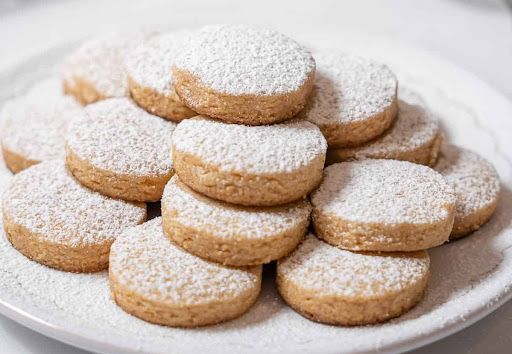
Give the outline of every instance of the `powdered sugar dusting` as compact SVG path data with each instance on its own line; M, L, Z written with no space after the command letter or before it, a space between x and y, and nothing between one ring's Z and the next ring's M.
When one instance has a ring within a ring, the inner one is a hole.
M290 255L278 263L277 271L286 281L290 281L303 288L316 291L319 296L342 296L357 299L361 299L366 297L383 296L404 291L409 287L422 280L427 274L429 270L429 258L426 251L422 251L406 253L355 253L337 248L329 245L320 240L310 233L299 247Z
M134 50L130 52L126 59L127 74L140 86L151 88L166 96L170 96L173 91L173 79L172 68L176 56L181 50L189 31L176 31L151 38L145 43L139 45Z
M500 185L499 178L496 171L492 165L482 157L476 153L469 150L458 147L454 145L446 144L442 148L440 157L434 169L442 174L445 179L453 188L457 195L456 220L464 218L495 203L499 196L500 190Z
M98 168L116 173L140 176L149 176L166 175L170 173L173 167L172 156L172 134L177 124L152 115L137 106L127 98L112 98L95 103L86 107L82 118L77 120L70 126L67 138L67 146L80 158L88 161Z
M182 52L176 57L175 66L180 70L188 71L199 79L206 87L219 92L234 95L250 94L255 95L269 95L284 94L296 91L302 87L315 70L315 61L309 52L298 43L282 34L270 30L240 25L217 25L205 27L191 34Z
M306 166L316 158L325 154L327 147L325 139L319 129L311 123L294 121L268 126L249 126L233 124L225 124L217 121L204 119L189 119L181 122L176 129L173 136L175 149L197 156L206 163L214 165L224 171L246 173L271 173L290 172Z
M400 90L398 105L398 117L390 128L381 136L359 147L334 149L341 151L353 152L355 159L370 158L395 158L405 152L410 152L431 142L440 134L439 121L423 104L421 99L415 94L410 91L404 90Z
M64 157L64 143L68 124L80 114L82 108L73 98L62 93L60 82L56 77L39 83L32 88L27 94L9 101L2 112L3 125L2 138L2 143L5 148L32 161L44 161Z
M24 315L25 323L32 321L45 322L54 335L76 343L86 343L91 350L115 352L137 351L144 352L168 352L169 348L182 353L229 350L236 352L267 353L284 353L338 352L343 353L409 350L412 343L430 340L457 329L496 308L510 295L512 259L511 255L512 233L510 218L512 207L511 185L509 176L510 166L505 162L503 153L510 156L509 150L494 151L491 140L474 122L468 112L474 112L476 120L487 127L492 134L497 121L486 119L485 112L505 112L500 108L480 105L462 98L464 90L456 90L468 82L463 76L451 75L461 80L443 80L439 73L451 68L417 54L417 62L406 61L400 52L391 44L382 54L397 64L400 69L400 79L417 85L435 106L437 111L449 113L444 126L450 135L460 137L460 142L470 147L476 138L479 142L478 149L494 157L503 179L502 198L493 218L473 236L429 250L431 261L431 279L424 299L407 314L384 324L356 327L327 326L303 318L284 304L275 288L273 271L266 272L261 297L249 312L238 319L206 328L190 329L169 328L150 324L125 313L111 298L107 272L77 274L55 270L31 261L14 249L6 238L0 223L0 293L1 301ZM47 72L65 51L51 51L35 58L2 78L0 88L1 97L11 97L14 86L21 87L34 78L33 72ZM490 91L484 87L473 85L483 100L493 97ZM418 66L428 68L425 72L412 70ZM445 82L441 90L434 82ZM429 72L436 72L437 76L429 78ZM339 44L339 40L333 39L334 48ZM495 141L503 143L495 134Z
M145 204L135 204L105 197L82 186L72 177L61 160L52 160L31 167L15 175L10 186L6 191L3 198L3 209L11 220L44 237L50 242L68 244L75 246L92 244L99 241L114 240L124 228L138 224L145 218L146 212Z
M327 167L324 172L324 179L320 186L312 193L311 200L314 207L324 213L331 213L345 220L363 222L371 222L387 224L402 223L421 224L438 222L447 218L451 208L455 206L456 198L452 188L446 183L441 175L428 167L404 161L388 160L363 160L359 161L339 163Z
M315 57L318 67L315 79L314 91L305 111L306 118L317 125L338 124L344 124L365 119L382 112L389 107L396 98L397 86L397 79L388 67L367 59L351 55L339 55L324 53L317 53Z
M79 78L88 82L105 97L119 97L128 95L128 88L127 79L124 62L126 54L141 42L154 34L147 32L134 32L132 33L113 33L97 38L91 40L85 43L66 59L63 73L64 79L72 83L75 83L75 78Z
M174 210L176 214L176 221L183 225L192 229L206 230L218 237L224 239L235 239L240 237L264 239L293 228L309 219L312 207L309 201L301 201L283 206L263 208L238 206L210 199L195 192L181 183L177 183L177 178L175 175L167 185L162 198L162 202L168 210Z
M126 231L113 243L110 261L110 272L116 276L121 284L130 290L153 301L162 301L176 305L187 306L214 301L225 301L251 289L258 288L261 266L246 268L229 267L204 260L188 253L172 243L162 232L161 218L157 218Z

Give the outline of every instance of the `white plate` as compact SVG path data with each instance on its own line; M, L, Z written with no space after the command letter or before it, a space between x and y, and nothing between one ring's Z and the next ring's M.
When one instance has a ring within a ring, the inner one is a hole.
M306 320L284 305L272 284L272 268L267 273L261 297L249 313L236 320L220 325L198 329L172 329L149 324L127 315L109 298L107 272L84 275L65 273L42 266L26 259L11 247L4 235L0 235L0 312L26 326L51 337L85 349L102 352L230 352L323 352L328 353L409 350L439 339L467 326L495 310L512 296L512 231L511 227L512 207L512 104L501 95L471 75L426 53L386 40L354 36L332 38L310 34L301 39L317 46L334 47L374 57L388 63L397 74L401 84L415 89L422 94L434 112L440 116L447 135L453 142L479 151L497 167L502 181L502 198L495 215L489 223L470 237L431 250L431 281L424 300L406 315L382 325L348 328L327 326ZM0 73L0 100L16 95L37 80L56 72L57 64L69 48L56 48L7 72Z

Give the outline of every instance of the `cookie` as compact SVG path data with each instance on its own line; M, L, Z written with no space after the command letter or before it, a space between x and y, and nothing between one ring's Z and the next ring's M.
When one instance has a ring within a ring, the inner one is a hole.
M63 72L63 85L65 93L73 95L77 100L84 105L108 98L128 96L129 92L125 64L125 56L138 45L155 34L154 32L135 32L131 33L113 33L87 41L65 60Z
M134 49L126 59L126 67L130 92L132 98L138 105L154 115L177 122L198 115L193 111L181 102L174 89L173 83L172 66L174 62L174 58L181 49L184 39L188 32L182 31L178 31L153 37L145 43L140 45Z
M435 166L435 170L442 174L445 179L453 188L457 196L457 203L453 228L450 238L454 239L462 237L476 230L489 220L495 210L498 203L500 191L500 184L498 174L492 165L486 160L475 152L452 145L446 144L442 148L439 160Z
M109 274L111 291L116 302L124 311L146 321L157 324L176 327L194 327L214 324L238 317L247 311L255 302L260 292L262 276L262 266L244 267L229 267L207 261L186 252L174 244L163 234L161 218L157 218L143 224L125 231L118 237L111 250Z
M305 317L315 321L337 325L367 325L385 321L403 314L420 302L427 287L429 276L429 257L426 251L382 253L355 253L333 247L317 239L313 234L309 234L304 241L292 254L277 263L277 287L282 297L292 308Z
M172 134L176 126L173 122L167 121L148 113L126 98L111 98L86 107L82 118L75 121L69 128L66 143L66 160L68 168L78 181L87 187L110 197L133 201L149 202L160 200L165 185L173 175L172 146Z
M331 164L339 162L369 158L378 159L392 159L408 161L415 163L431 166L435 165L443 138L438 121L424 105L418 97L412 94L406 95L407 91L400 91L405 93L400 95L401 99L398 100L398 117L389 129L380 136L373 140L357 147L341 148L333 148L328 150L327 155L327 164Z
M250 126L224 123L202 117L182 121L175 130L173 137L173 158L176 172L184 183L196 191L212 198L236 204L263 206L283 204L305 198L321 181L327 144L319 129L310 122L290 122L267 126Z
M35 165L15 175L3 198L3 219L6 236L15 248L27 257L42 264L62 270L76 272L92 272L107 269L110 246L123 229L142 223L146 218L146 205L130 203L105 197L80 185L66 169L64 163L59 160L52 160Z
M360 145L382 134L391 124L395 120L397 112L397 79L391 70L387 66L364 58L351 55L346 55L321 53L314 56L318 66L315 78L313 90L305 109L298 115L317 125L325 136L330 148L338 148Z
M200 257L223 264L237 266L263 264L278 259L287 255L301 242L305 235L310 221L311 205L308 199L281 206L271 207L258 207L238 206L211 199L195 192L180 181L178 176L174 176L166 186L162 199L162 220L165 234L177 244L186 250Z
M312 88L315 71L315 62L310 52L296 42L282 34L270 30L240 25L218 25L205 27L192 33L181 51L176 57L173 68L174 87L181 100L194 111L232 123L258 125L278 123L294 116L305 106L307 98Z
M6 165L14 174L28 167L41 162L64 157L64 146L66 130L69 123L81 113L81 107L73 98L62 93L59 80L55 78L42 81L36 85L26 94L8 102L2 112L3 123L2 130L2 152Z
M412 251L425 249L437 246L447 241L453 226L457 196L441 175L428 167L404 161L388 160L362 160L331 165L325 169L323 183L310 195L313 206L313 225L318 236L332 245L345 249L357 251Z

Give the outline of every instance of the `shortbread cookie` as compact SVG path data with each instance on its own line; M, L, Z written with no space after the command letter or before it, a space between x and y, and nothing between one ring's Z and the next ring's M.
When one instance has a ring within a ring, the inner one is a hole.
M452 145L444 145L441 151L439 160L435 168L454 189L457 196L457 204L454 223L450 238L454 239L462 237L476 230L489 220L497 206L500 192L500 184L498 174L492 165L486 160L475 152Z
M304 121L265 126L253 126L226 124L201 117L182 121L175 130L173 137L173 158L176 172L184 183L198 192L213 198L236 204L266 206L288 203L306 197L320 182L324 165L327 144L319 129L311 123Z
M80 47L65 60L63 75L63 86L65 92L72 95L82 104L89 104L106 98L128 96L129 92L128 87L127 77L125 69L125 56L136 46L155 34L152 32L135 32L133 33L112 33L99 38L93 39L85 43Z
M192 33L182 51L176 58L173 68L174 84L177 94L186 105L195 111L227 122L254 125L270 124L280 122L294 116L305 106L306 100L312 88L315 71L315 62L310 52L296 42L282 34L270 30L240 25L218 25L205 27Z
M158 116L177 122L197 115L197 113L193 111L181 102L174 89L173 83L172 66L174 62L174 58L181 49L184 39L188 32L182 31L178 31L151 38L145 43L139 46L130 53L126 60L126 65L130 92L133 100L140 106L149 112Z
M77 119L69 128L66 144L66 159L68 168L72 173L82 184L107 196L134 201L157 201L161 198L165 185L173 175L172 149L172 134L177 124L151 115L126 98L113 98L85 107L83 119Z
M429 257L426 251L382 253L355 253L333 247L317 239L313 234L309 234L301 245L292 254L277 263L277 286L282 297L293 309L311 320L336 325L364 325L382 322L401 315L416 305L422 298L427 286L429 277Z
M127 312L146 321L157 324L176 327L194 327L214 324L238 317L247 311L255 302L260 292L262 276L262 266L233 268L207 261L188 253L177 246L163 234L161 218L156 218L144 224L125 231L118 237L111 250L109 274L111 291L117 304Z
M397 111L397 79L391 70L386 66L364 58L350 55L338 55L322 53L314 56L318 66L312 93L305 110L301 111L300 116L305 118L319 127L326 138L330 148L336 148L360 145L380 135L389 127L396 117Z
M12 172L16 173L32 165L45 161L65 157L64 149L65 135L68 124L80 114L81 106L70 96L66 96L62 92L59 80L55 78L41 82L31 89L26 95L16 98L8 103L2 113L3 122L2 137L2 152L6 165Z
M446 183L441 175L428 167L404 161L388 160L368 160L340 163L325 168L323 183L310 195L313 206L313 225L318 236L331 244L344 249L359 251L414 251L437 246L447 241L453 226L456 203L456 196L452 188Z
M261 207L239 206L211 199L195 192L180 181L178 176L174 176L166 186L162 199L162 213L163 225L165 234L181 247L196 255L209 260L229 265L241 266L267 263L285 256L291 252L302 240L307 230L310 221L311 205L308 199L281 206L271 207Z
M58 159L33 166L15 175L3 198L3 214L4 226L7 237L15 248L30 259L54 268L76 272L92 272L107 269L110 246L123 229L142 223L146 218L146 205L130 203L105 197L80 185L66 169L64 163Z
M418 99L413 96L409 95L412 99L403 100L404 95L400 94L401 99L398 102L398 117L390 128L381 136L365 144L358 147L329 149L327 155L327 164L357 159L371 158L378 159L392 159L408 161L415 163L427 165L432 167L435 164L443 138L438 121L424 105Z

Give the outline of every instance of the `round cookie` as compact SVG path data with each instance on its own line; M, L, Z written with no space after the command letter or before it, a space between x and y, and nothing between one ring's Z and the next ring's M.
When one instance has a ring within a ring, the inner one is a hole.
M431 166L435 164L443 139L443 135L440 130L439 122L423 104L418 97L405 91L401 90L400 95L401 99L398 100L398 115L396 120L384 134L369 142L358 147L338 148L329 149L327 153L327 164L331 164L356 159L356 160L368 158L381 159L392 159L408 161L415 163Z
M429 277L429 257L426 251L382 253L355 253L333 247L317 239L313 234L309 234L304 241L292 254L277 263L277 287L285 302L302 315L314 321L337 325L364 325L382 322L401 315L416 305L422 298L427 286Z
M40 162L65 157L64 148L65 136L68 124L81 112L81 107L73 98L62 93L59 79L48 79L36 85L25 95L9 101L2 113L3 122L2 131L2 152L6 165L14 174L26 168Z
M75 121L69 128L66 143L66 160L68 168L77 179L84 185L107 196L126 200L150 202L160 200L165 186L173 174L172 147L172 134L176 126L173 122L167 121L148 113L126 98L111 98L86 107L82 118Z
M15 175L3 198L3 219L6 236L15 248L30 259L51 267L71 272L92 272L107 269L110 246L123 229L140 224L146 220L146 205L126 202L105 197L80 185L66 169L64 163L59 160L52 160L35 165Z
M305 106L306 100L312 89L315 70L315 62L310 52L296 42L282 34L270 30L240 25L217 25L204 27L192 33L182 51L177 55L173 68L174 86L179 97L185 104L196 112L220 119L227 122L251 125L258 125L278 123L294 116Z
M326 138L330 148L337 148L360 145L382 134L391 124L395 120L397 112L397 79L391 70L386 66L367 59L351 55L338 55L322 53L314 56L318 66L315 79L313 90L305 109L299 115L318 126Z
M176 122L198 115L193 111L181 102L174 89L173 82L172 67L176 54L180 51L184 42L184 38L188 32L178 31L157 36L150 39L145 43L140 45L134 49L126 59L126 66L127 70L129 87L132 99L141 107L151 113Z
M118 237L111 250L109 274L111 291L116 302L123 310L146 321L157 324L176 327L194 327L214 324L238 317L247 311L257 299L260 291L262 278L262 266L244 267L229 267L207 261L188 253L177 246L163 234L161 218L156 218L144 224L127 230Z
M403 161L391 160L367 160L334 164L325 169L322 184L310 195L313 206L313 224L318 237L335 246L354 251L412 251L425 249L437 246L447 241L452 229L456 204L456 195L441 175L428 167Z
M182 121L175 130L173 137L173 158L176 172L184 183L198 192L213 198L235 204L265 206L282 204L305 198L321 181L327 145L325 139L318 128L311 123L304 121L299 122L295 121L267 126L251 126L223 123L202 117Z
M500 191L500 184L498 174L492 165L486 160L475 152L452 145L448 144L443 146L439 159L434 169L442 174L445 179L453 188L457 196L457 202L454 223L450 238L454 239L462 237L476 230L489 220L495 210L498 203Z
M290 253L304 238L310 221L311 205L307 199L281 206L271 207L259 207L239 206L211 199L195 192L180 181L178 176L174 176L166 186L162 199L162 216L164 233L180 246L193 254L209 260L224 264L237 266L263 264L283 257Z
M127 78L124 61L127 54L137 45L155 34L151 32L133 32L131 33L113 33L87 41L65 60L63 72L63 85L65 93L73 95L81 103L86 105L106 98L128 96L129 92Z

